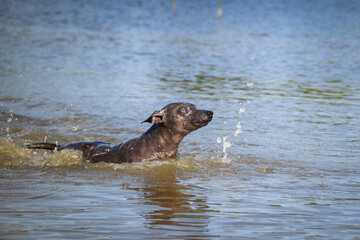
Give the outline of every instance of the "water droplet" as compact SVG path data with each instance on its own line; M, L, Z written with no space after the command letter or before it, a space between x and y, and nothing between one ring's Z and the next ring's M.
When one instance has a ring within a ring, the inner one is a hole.
M222 162L225 163L230 163L231 160L227 158L228 154L226 151L226 147L227 148L231 146L231 142L227 142L226 139L230 136L224 136L222 140L223 144L223 152L224 154L222 158Z
M241 122L237 123L236 128L237 126L237 130L234 132L234 136L238 136L241 132L242 134L242 130L241 127L242 127L240 123Z

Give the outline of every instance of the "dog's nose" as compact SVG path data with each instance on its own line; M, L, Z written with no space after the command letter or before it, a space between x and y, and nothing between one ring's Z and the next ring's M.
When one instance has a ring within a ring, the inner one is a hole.
M210 117L214 116L213 115L213 112L211 111L206 111L206 114Z

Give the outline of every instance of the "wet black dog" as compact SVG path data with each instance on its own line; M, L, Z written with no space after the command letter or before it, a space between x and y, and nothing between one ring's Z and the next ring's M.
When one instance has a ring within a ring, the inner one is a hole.
M179 143L185 136L193 131L205 126L212 120L213 111L199 110L193 104L185 103L171 103L159 111L156 111L148 118L143 122L155 123L147 131L140 136L123 143L119 144L104 142L76 142L62 145L58 145L53 143L35 143L26 145L27 148L34 149L60 150L67 149L82 151L84 160L94 163L98 162L119 163L128 162L126 163L139 162L150 159L151 160L167 158L176 156Z

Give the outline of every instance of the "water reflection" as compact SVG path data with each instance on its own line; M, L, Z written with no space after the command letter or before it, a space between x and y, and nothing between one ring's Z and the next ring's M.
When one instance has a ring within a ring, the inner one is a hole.
M153 230L157 230L161 231L165 230L174 235L180 234L184 238L184 233L196 237L207 236L209 221L210 223L209 207L207 204L207 198L198 190L192 186L188 186L181 184L176 175L176 171L161 178L162 184L153 185L154 179L149 180L149 184L145 184L141 187L130 188L143 193L141 202L147 205L156 206L154 210L147 211L140 214L146 219L145 227ZM155 180L157 182L159 178Z

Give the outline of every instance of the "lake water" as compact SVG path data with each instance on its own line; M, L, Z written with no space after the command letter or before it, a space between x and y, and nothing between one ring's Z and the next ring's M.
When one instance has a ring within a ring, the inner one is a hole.
M321 0L317 1L127 1L40 1L2 0L0 7L0 239L247 239L359 239L360 231L360 1ZM155 110L176 101L192 102L199 108L214 111L214 119L209 125L187 136L179 146L179 158L138 164L85 164L76 152L64 151L53 154L45 151L30 151L23 148L24 143L41 141L65 143L82 140L121 142L139 135L151 126L142 122ZM221 19L216 17L220 3L222 10Z

